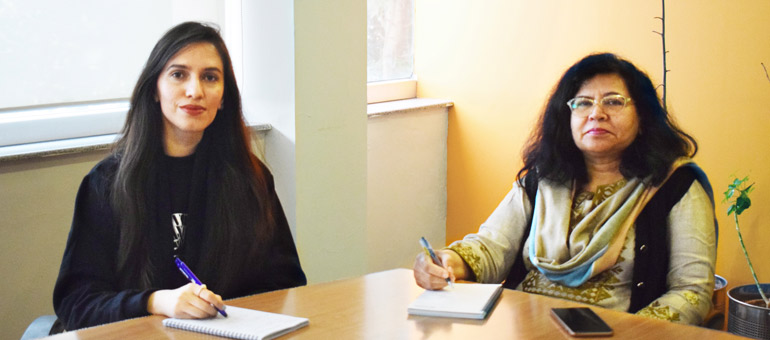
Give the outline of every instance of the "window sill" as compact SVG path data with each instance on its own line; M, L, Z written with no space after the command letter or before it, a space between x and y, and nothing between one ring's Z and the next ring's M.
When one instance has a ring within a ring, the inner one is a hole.
M436 108L447 108L453 106L454 104L451 100L426 98L413 98L408 99L384 102L369 104L367 107L367 113L369 118L373 118L395 114L405 113L428 110Z
M116 133L106 135L42 142L6 146L0 147L0 162L47 157L70 154L83 153L110 149L117 137ZM367 113L369 118L375 118L389 115L429 110L435 108L447 108L454 105L451 100L426 98L413 98L408 99L368 104ZM270 124L257 124L251 126L252 131L256 133L269 131L273 128Z
M37 158L104 150L109 150L117 138L118 134L110 134L108 135L95 136L43 142L6 146L0 147L0 162ZM269 131L273 127L269 124L259 124L250 126L251 130L256 133Z

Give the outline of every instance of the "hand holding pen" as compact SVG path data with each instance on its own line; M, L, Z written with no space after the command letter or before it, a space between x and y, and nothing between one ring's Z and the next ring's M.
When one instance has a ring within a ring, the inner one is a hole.
M448 271L450 276L452 275L450 266L445 266L436 254L433 249L425 238L421 236L420 243L424 249L426 253L432 261L436 265L443 267ZM451 277L446 277L445 279L448 285L453 288L454 286Z
M200 290L198 290L198 297L200 297L200 294L206 287L195 275L186 265L185 263L178 258L175 258L175 262L178 268L182 273L190 282L200 286ZM227 317L226 312L222 309L217 308L217 307L212 305L222 316Z

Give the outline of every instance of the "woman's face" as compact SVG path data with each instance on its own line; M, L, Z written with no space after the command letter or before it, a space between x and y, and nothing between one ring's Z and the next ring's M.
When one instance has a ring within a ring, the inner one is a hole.
M182 49L167 62L159 76L157 82L157 100L160 104L163 115L164 127L164 140L168 143L170 139L199 141L204 131L213 121L221 105L224 91L224 82L223 63L216 49L211 43L193 43Z
M573 110L571 117L571 129L574 142L586 158L620 160L623 151L635 140L639 130L639 120L634 103L630 101L619 111L613 113L609 105L593 105L586 114L578 114ZM616 74L600 74L584 82L575 97L590 98L598 102L607 96L618 94L630 99L630 95L622 78Z

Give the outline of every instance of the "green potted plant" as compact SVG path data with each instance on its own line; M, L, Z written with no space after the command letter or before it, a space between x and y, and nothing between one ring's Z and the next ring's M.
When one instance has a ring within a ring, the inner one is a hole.
M728 291L729 302L728 325L728 331L740 335L761 339L770 339L770 299L766 298L770 290L770 284L760 284L755 272L743 240L739 224L738 216L751 206L749 194L754 188L754 184L749 184L748 176L741 179L736 178L728 185L728 189L724 194L724 202L729 203L728 210L728 216L733 215L734 221L740 244L754 280L755 284L736 287Z

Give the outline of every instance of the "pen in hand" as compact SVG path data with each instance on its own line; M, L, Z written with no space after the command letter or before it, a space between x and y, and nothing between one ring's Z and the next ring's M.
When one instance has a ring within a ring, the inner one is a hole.
M178 268L185 276L189 281L202 287L202 283L195 275L186 265L185 263L178 258L175 258L175 262ZM214 307L222 316L226 317L228 316L226 312L214 306Z
M420 237L420 243L435 264L443 267L443 265L441 261L436 255L434 251L428 242L424 237ZM450 278L448 277L447 276L446 281L451 288L454 288L453 284Z

